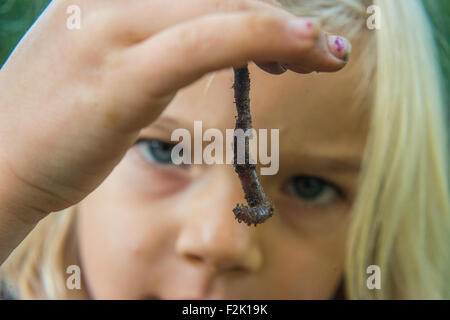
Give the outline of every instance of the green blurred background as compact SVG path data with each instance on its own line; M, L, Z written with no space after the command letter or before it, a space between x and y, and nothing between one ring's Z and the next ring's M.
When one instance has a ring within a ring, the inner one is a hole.
M0 0L0 65L2 65L19 40L37 17L44 9L51 0ZM435 37L439 45L442 69L445 76L446 81L445 85L447 94L450 90L449 82L450 76L450 62L449 58L450 50L449 44L450 34L450 0L423 0L435 27ZM394 1L409 1L407 0L391 0Z
M51 0L0 0L0 65L2 65L19 40L37 17L44 9Z

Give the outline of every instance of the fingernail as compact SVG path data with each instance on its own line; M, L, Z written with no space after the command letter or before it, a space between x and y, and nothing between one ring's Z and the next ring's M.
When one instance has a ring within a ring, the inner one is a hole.
M346 39L340 36L328 35L328 45L331 52L334 56L346 62L348 61L351 51L352 47L350 42Z
M287 26L288 30L294 37L302 39L306 38L311 37L317 38L320 30L319 25L317 22L309 18L295 18L287 21Z

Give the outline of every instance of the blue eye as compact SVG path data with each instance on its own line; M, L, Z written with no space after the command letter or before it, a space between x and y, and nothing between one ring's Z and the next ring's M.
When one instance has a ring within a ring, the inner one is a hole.
M287 187L288 191L298 197L303 199L308 202L310 202L322 204L326 204L333 201L338 192L334 186L321 179L315 177L309 176L304 176L300 175L294 177L290 179Z
M141 140L136 143L143 155L149 162L167 165L171 165L173 164L172 160L171 155L172 150L175 144L169 143L162 141L154 139L144 139L146 140Z

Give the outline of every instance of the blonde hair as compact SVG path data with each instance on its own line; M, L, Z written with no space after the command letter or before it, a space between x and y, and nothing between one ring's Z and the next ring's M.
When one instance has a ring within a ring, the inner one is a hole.
M66 285L66 278L70 275L66 274L66 269L69 261L77 257L68 258L69 255L76 255L76 245L74 232L76 208L72 207L61 212L53 213L41 221L13 252L0 269L0 279L4 279L3 286L7 286L7 290L14 298L27 299L69 299L77 292L67 290Z
M375 83L371 113L371 124L363 164L358 195L353 206L346 253L345 285L346 297L352 299L448 299L450 287L446 288L449 282L450 203L447 141L444 120L444 101L437 54L430 24L420 1L362 0L285 0L280 2L287 10L299 15L317 16L323 23L325 28L342 30L343 34L351 39L363 37L367 46L359 62L366 69L365 78L361 86L367 92L371 83ZM76 208L71 208L62 213L53 214L43 220L13 253L1 268L2 275L12 283L20 298L47 298L51 299L70 298L68 291L65 287L65 251L75 244L67 244L75 237L72 233ZM365 27L367 17L366 8L372 4L378 5L381 13L381 29L370 31ZM366 270L371 265L378 265L381 271L381 290L369 290L366 282L368 277Z
M376 90L369 137L365 157L365 166L362 176L359 196L354 206L347 258L347 289L350 297L386 299L392 298L415 299L438 299L449 298L450 262L450 202L447 140L444 119L445 104L440 79L440 70L431 26L420 1L400 1L378 0L376 4L380 7L382 14L382 29L376 32L377 52ZM378 265L382 271L381 290L368 290L365 281L367 276L363 271L370 265Z

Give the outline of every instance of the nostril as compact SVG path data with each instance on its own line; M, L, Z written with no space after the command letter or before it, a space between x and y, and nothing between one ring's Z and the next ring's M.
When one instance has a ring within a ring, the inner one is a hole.
M213 268L222 269L227 269L232 272L241 272L246 270L246 268L240 265L236 265L232 263L228 262L223 262L215 261L217 262L210 261L211 265ZM198 255L192 254L185 254L186 259L190 262L194 264L198 263L202 263L206 261L208 261L207 260Z
M246 268L241 266L236 266L232 268L231 267L230 271L235 272L239 272L246 271Z
M193 254L187 254L185 255L188 260L194 262L194 263L203 261L203 258L197 255Z

